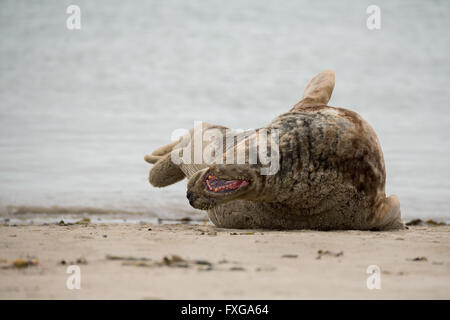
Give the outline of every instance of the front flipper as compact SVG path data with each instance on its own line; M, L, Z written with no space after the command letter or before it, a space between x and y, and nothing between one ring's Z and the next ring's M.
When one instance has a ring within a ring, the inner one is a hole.
M307 85L304 91L304 95L301 101L296 104L290 111L299 111L303 108L312 106L327 105L331 97L334 88L335 82L335 76L333 70L325 70L314 77Z

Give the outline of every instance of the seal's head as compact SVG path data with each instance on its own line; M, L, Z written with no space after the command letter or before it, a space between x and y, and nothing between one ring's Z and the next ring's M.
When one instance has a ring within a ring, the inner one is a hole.
M220 204L237 199L245 199L250 200L254 198L257 193L260 183L260 179L253 169L251 171L249 165L244 164L242 165L214 165L197 172L189 179L187 191L187 197L192 207L199 209L208 210Z

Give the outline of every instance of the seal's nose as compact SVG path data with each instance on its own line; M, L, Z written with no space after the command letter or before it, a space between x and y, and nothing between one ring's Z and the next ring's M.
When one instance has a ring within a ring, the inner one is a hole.
M191 206L193 206L194 202L196 198L194 193L192 191L188 190L186 195L188 199Z

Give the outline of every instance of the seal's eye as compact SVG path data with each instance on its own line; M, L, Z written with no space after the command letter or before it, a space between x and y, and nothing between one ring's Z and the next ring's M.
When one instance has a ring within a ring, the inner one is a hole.
M243 188L249 185L249 181L239 179L235 180L227 180L217 179L212 173L208 173L206 176L205 181L206 188L210 191L216 193L225 193L238 190L239 189Z

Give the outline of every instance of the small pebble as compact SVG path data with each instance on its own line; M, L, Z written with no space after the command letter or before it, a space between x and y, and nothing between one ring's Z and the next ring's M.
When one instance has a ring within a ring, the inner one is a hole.
M206 265L210 266L213 264L209 262L210 261L202 260L195 260L194 263L200 265Z
M232 267L228 270L233 271L245 271L245 269L241 267Z
M425 257L416 257L412 259L408 259L406 260L413 261L427 261L427 258Z

